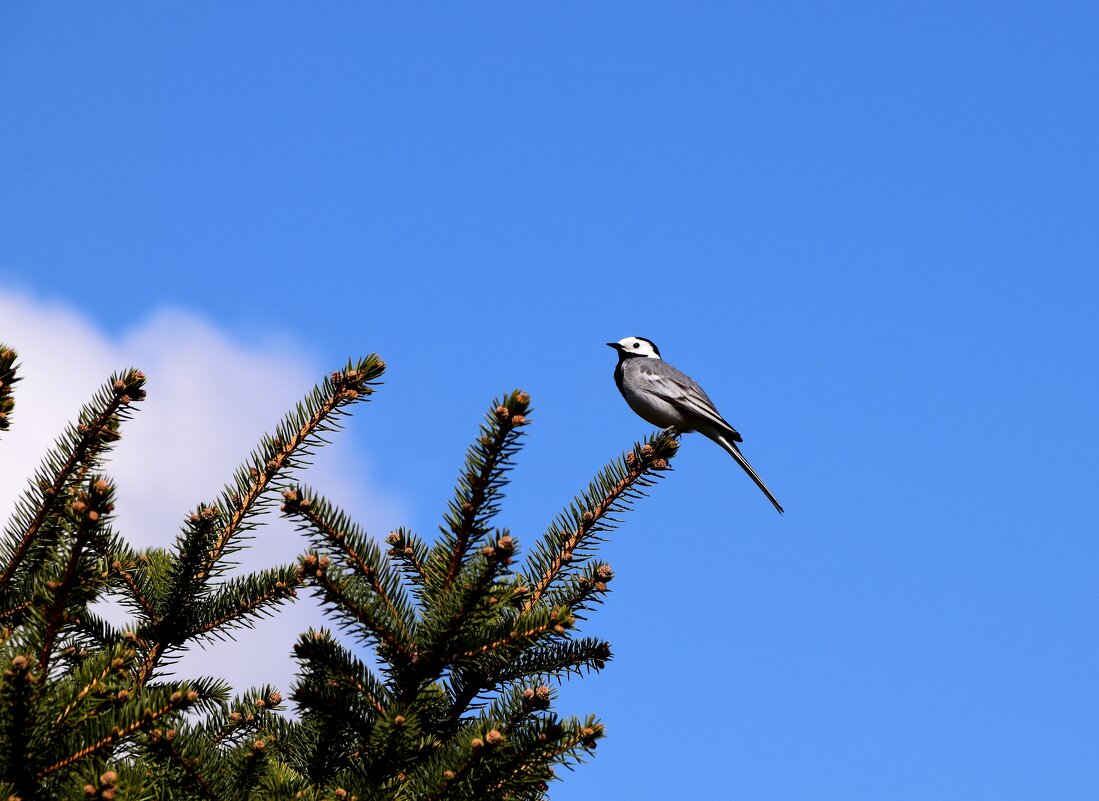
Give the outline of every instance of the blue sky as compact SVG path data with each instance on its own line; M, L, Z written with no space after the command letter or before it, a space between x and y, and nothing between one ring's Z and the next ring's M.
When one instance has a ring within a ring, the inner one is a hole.
M556 787L553 798L912 799L1093 799L1099 795L1095 472L1099 274L1099 7L1092 3L626 3L83 5L4 4L0 11L0 293L68 308L119 341L166 309L203 319L243 347L279 348L324 370L373 349L392 365L385 389L345 435L372 466L371 481L420 532L433 532L482 409L495 394L519 385L533 394L536 417L502 519L527 543L606 459L649 431L616 395L607 341L637 334L657 341L667 359L698 379L745 438L744 451L788 510L781 518L721 450L699 437L687 439L675 472L630 516L603 553L618 571L609 603L586 627L611 639L617 658L602 675L566 686L563 708L601 713L610 733L597 758Z

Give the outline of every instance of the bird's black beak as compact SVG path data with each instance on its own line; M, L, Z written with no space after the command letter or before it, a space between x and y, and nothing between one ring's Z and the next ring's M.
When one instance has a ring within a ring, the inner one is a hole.
M609 342L608 341L607 346L612 348L616 350L620 350L621 346L616 342Z

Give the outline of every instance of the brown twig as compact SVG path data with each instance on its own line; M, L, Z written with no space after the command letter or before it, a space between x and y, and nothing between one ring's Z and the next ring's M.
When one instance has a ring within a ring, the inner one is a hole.
M119 741L130 734L143 728L182 706L180 702L171 702L158 709L148 711L138 720L124 727L117 727L107 736L82 748L48 767L43 769L36 774L36 778L40 779L53 772L74 763L99 750Z
M6 584L12 577L25 556L42 525L48 519L64 488L73 478L73 474L85 462L84 469L77 480L89 469L92 461L88 456L94 454L93 446L99 444L103 432L120 407L129 401L129 396L117 391L111 400L91 423L86 423L77 444L56 474L52 482L43 489L43 500L37 507L13 554L0 577L0 586ZM138 372L135 377L132 373L131 378L138 380L144 377Z
M404 618L377 577L378 568L370 564L353 547L344 533L332 527L318 516L313 505L303 505L299 503L291 508L293 512L303 517L327 538L330 543L341 550L354 570L366 579L374 593L383 601L392 615L401 625L401 635L407 640L411 640L411 633L405 629Z
M570 560L569 556L574 552L584 538L604 516L608 514L614 505L644 474L647 468L635 459L629 467L627 473L597 505L584 514L580 525L570 534L565 543L533 588L522 608L523 613L529 611L539 601L557 576L563 566Z
M143 594L132 574L123 567L120 562L115 562L112 566L116 573L120 576L153 624L158 623L160 619L154 607L147 597Z
M64 607L69 594L73 588L79 571L81 557L94 529L95 521L91 520L89 515L85 515L81 521L65 572L55 592L54 602L48 614L46 627L38 660L39 668L44 672L48 669L52 649L64 618Z
M362 623L387 647L399 653L409 662L415 662L415 653L414 648L403 642L392 632L364 612L358 604L349 599L340 587L330 580L324 570L316 570L315 579L320 586L325 589L342 608L351 612Z
M189 636L198 636L209 632L251 611L276 598L289 596L291 587L287 585L282 587L277 586L261 596L239 606L224 615L211 621L200 627L190 631Z
M53 723L55 727L62 723L77 707L113 670L117 669L112 660L106 664L104 668L87 684L78 692L76 697L72 700L58 716Z
M466 659L510 645L513 645L523 640L532 638L555 630L562 625L560 620L551 617L546 623L520 631L513 632L505 637L469 650L455 656L455 660Z
M501 451L508 435L513 430L512 417L502 405L497 411L499 426L490 445L486 447L487 455L479 473L468 476L470 482L471 500L461 508L462 516L457 530L452 529L456 539L450 558L443 587L449 586L459 573L463 559L473 533L473 526L484 502L487 488L498 463Z
M303 445L306 441L333 411L343 403L351 399L346 389L337 389L297 432L275 452L263 468L257 471L252 483L236 504L233 512L211 550L207 562L207 568L198 574L199 579L203 579L218 560L255 502L260 498L270 482L287 463L294 452Z

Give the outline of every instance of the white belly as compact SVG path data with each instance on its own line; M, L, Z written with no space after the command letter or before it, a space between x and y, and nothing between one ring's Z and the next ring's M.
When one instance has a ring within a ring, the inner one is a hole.
M686 422L683 416L676 407L659 397L649 393L641 393L634 391L626 384L623 388L622 393L629 406L641 417L648 422L660 428L674 426L681 431L686 431Z

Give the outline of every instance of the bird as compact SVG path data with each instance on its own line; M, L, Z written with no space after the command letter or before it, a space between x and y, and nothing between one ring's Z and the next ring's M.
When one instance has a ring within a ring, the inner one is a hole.
M697 382L662 359L659 348L650 339L631 336L606 345L617 351L618 361L614 374L616 385L631 409L646 421L658 427L682 433L697 431L718 444L734 458L782 515L784 509L741 452L737 444L743 441L742 436L720 414L707 394Z

